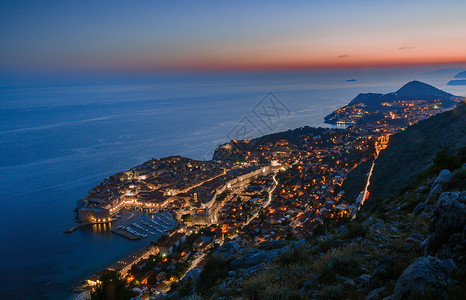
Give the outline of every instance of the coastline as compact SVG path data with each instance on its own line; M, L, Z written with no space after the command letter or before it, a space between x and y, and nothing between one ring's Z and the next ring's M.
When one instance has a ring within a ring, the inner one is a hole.
M211 179L209 179L200 184L201 185L204 184L204 183L214 179L215 178L216 178L220 175L216 175ZM166 159L170 160L173 158L171 157L166 157L168 158L163 158L158 160L166 160ZM144 164L137 166L131 169L132 170L142 166L147 163L144 163ZM415 117L419 119L414 119L417 120L421 119L425 117L423 114L421 117ZM207 161L204 162L214 162L211 160ZM189 160L190 159L184 158L180 158L183 159ZM130 176L139 176L133 174ZM311 129L318 130L315 128L309 128ZM275 135L281 134L279 133L275 133ZM264 136L260 138L259 139L265 138L264 137ZM169 193L170 197L172 194L170 194L171 192ZM218 193L216 191L215 195ZM116 176L118 173L114 175ZM199 186L199 185L195 185L195 186ZM145 177L144 180L146 179ZM215 196L214 198L215 201ZM273 133L272 135L274 135ZM190 187L189 189L191 189ZM175 193L174 195L176 195ZM135 256L134 254L133 256ZM214 155L215 157L215 154ZM367 190L367 187L366 188Z

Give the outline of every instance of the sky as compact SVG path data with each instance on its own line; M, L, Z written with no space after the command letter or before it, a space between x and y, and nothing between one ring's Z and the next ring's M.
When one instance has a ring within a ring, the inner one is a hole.
M346 1L161 1L71 1L5 1L0 1L0 70L140 70L243 69L320 68L462 63L466 62L466 0L431 1L399 1L358 0Z

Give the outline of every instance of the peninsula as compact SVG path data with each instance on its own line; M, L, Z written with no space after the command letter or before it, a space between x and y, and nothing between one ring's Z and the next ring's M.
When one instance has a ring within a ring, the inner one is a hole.
M188 278L197 278L208 258L220 246L231 240L243 247L259 247L273 241L306 239L324 225L354 218L364 203L370 196L370 178L379 153L385 149L392 135L429 117L454 108L466 99L442 91L424 83L413 81L391 94L360 94L346 106L337 110L325 118L326 123L341 125L339 129L302 127L249 140L234 140L218 147L210 161L199 161L177 156L150 160L127 171L115 174L94 188L88 196L78 202L77 217L82 224L110 223L117 219L122 211L146 210L148 214L156 214L157 219L122 225L112 231L128 238L147 238L158 229L164 236L158 240L153 240L147 249L109 268L124 278L127 285L142 297L180 290ZM363 165L369 166L370 171L356 194L344 190L345 182L350 172ZM238 267L247 268L249 276L258 272L264 265L249 265L238 261ZM88 294L100 281L101 271L88 280ZM266 256L260 259L266 263L270 258Z

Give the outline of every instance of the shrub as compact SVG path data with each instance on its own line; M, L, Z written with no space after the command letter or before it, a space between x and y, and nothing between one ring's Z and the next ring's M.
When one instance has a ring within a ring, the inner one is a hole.
M257 299L263 299L264 293L264 292L271 283L272 280L267 273L263 272L258 275L247 280L243 283L243 290L244 296L248 299L254 300Z
M323 286L322 291L322 293L319 298L322 299L343 299L344 297L344 289L342 285L340 284L338 285L327 285Z
M126 299L130 299L135 296L135 293L126 287L124 280L120 276L118 272L114 271L109 271L100 277L101 282L96 287L94 291L92 292L91 297L92 300L107 299L120 299L124 300Z
M311 257L310 250L305 247L295 247L283 253L277 258L277 263L282 266L292 264L301 264L306 263L310 261Z
M227 275L228 271L228 267L223 257L214 255L209 257L203 270L200 275L199 280L198 291L202 293L207 293L209 289L215 285L219 281L223 280Z
M351 239L357 237L366 237L367 232L367 228L363 225L359 223L354 223L354 222L349 224L346 232L344 233L342 238L345 239Z
M332 283L336 281L337 274L348 277L354 277L358 276L361 268L362 259L360 257L355 251L356 247L346 247L348 248L338 250L330 251L326 253L319 259L314 262L312 266L313 273L317 274L320 282L325 283Z
M435 173L439 173L442 169L454 170L460 167L461 165L461 161L459 156L455 155L449 155L447 151L446 150L442 150L437 153L433 159L434 166L433 166Z
M466 190L466 170L465 168L461 168L454 172L451 179L450 180L446 185L446 189L449 190L457 190L459 191Z

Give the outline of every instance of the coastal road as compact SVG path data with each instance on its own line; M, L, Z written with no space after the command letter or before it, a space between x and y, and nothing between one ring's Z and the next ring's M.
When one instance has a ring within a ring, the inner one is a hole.
M272 195L278 184L278 181L276 179L276 174L274 174L272 178L274 182L274 185L272 189L268 192L268 200L262 207L264 208L271 204L270 203L272 199Z
M376 161L379 155L380 151L382 151L384 148L377 144L376 145L376 150L375 157L373 161L369 172L368 175L364 191L362 193L362 197L360 201L355 203L357 207L351 219L354 219L356 216L357 210L358 212L364 203L367 197L368 189L370 185L370 181L373 171Z

